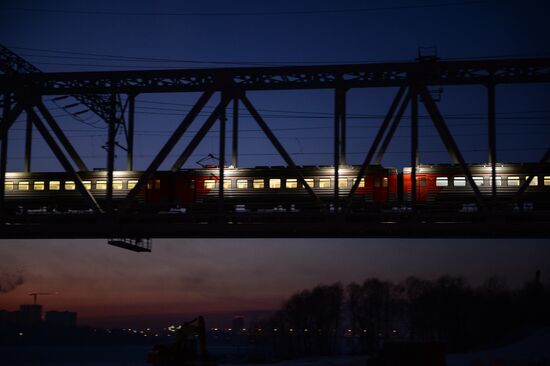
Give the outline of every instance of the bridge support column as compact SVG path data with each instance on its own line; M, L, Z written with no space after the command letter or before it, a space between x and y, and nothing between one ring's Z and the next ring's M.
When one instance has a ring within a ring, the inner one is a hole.
M112 93L110 99L110 112L111 114L108 123L108 130L107 153L107 207L110 211L112 209L113 187L113 178L115 166L115 139L117 119L116 112L116 101L117 95L114 93Z
M236 96L233 100L233 105L232 136L232 166L236 169L238 166L238 137L239 129L238 131L239 119L239 100Z
M220 216L222 216L224 212L224 192L225 170L225 163L226 131L226 107L221 108L219 120L220 121L219 142L219 200L218 202L219 206L218 208ZM227 97L225 92L222 93L220 104L223 104L225 100L230 100Z
M9 93L5 93L3 97L3 114L2 119L0 122L0 185L0 213L2 213L4 208L5 186L5 176L7 168L8 139L8 128L7 124L10 110L10 99L11 97Z
M497 160L496 141L496 114L495 91L495 84L490 82L487 86L488 90L488 135L489 157L489 162L491 166L491 191L492 199L495 200L497 191L496 178L496 164Z
M334 168L334 196L333 201L335 211L338 212L339 206L339 183L338 185L339 177L340 158L341 148L341 142L340 137L341 129L340 125L341 121L342 108L341 103L341 96L342 90L338 88L335 89L334 102L334 134L333 138Z
M411 205L413 209L416 207L417 193L417 188L416 173L418 161L418 87L415 83L410 86L411 106Z
M134 131L135 109L135 95L131 93L128 97L128 118L127 141L127 170L132 171L134 166L133 165L134 137Z
M30 172L31 170L31 160L32 138L32 121L31 117L27 114L26 127L25 145L24 166L24 172Z

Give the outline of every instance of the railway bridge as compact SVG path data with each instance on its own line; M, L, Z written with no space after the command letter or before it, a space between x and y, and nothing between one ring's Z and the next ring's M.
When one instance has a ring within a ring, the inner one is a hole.
M512 210L503 210L497 156L496 87L508 84L537 84L550 82L550 58L443 61L434 56L419 57L415 62L271 67L252 67L127 71L45 73L5 47L0 47L0 92L2 113L0 123L0 207L2 211L0 238L77 238L234 237L550 237L548 208L536 211L521 199L535 184L540 191L535 200L548 202L550 193L550 146L538 161L529 162L530 172L508 188L506 198ZM330 175L331 183L320 193L321 183L309 178L276 136L264 117L247 96L247 92L330 89L334 96L333 133L333 163ZM287 179L305 192L315 210L295 210L290 207L256 210L246 209L247 198L235 205L229 192L237 183L224 184L239 167L239 107L244 107L286 163ZM216 181L209 187L216 203L194 211L179 207L155 212L134 209L150 185L158 179L160 168L205 107L215 97L218 101L206 120L172 164L170 171L176 176L208 132L217 124L219 128L219 157L215 169ZM419 179L422 167L418 163L419 139L419 104L424 107L448 153L453 166L459 170L475 208L443 213L426 210L419 195L425 182ZM486 91L488 148L485 178L477 176L462 154L432 92L433 87L480 84ZM137 97L144 94L200 92L199 97L145 169L139 172L134 170L134 131ZM106 168L101 182L105 191L97 195L86 177L91 171L44 101L43 97L72 98L100 117L109 129L106 147ZM406 178L401 177L394 207L379 205L377 210L353 210L354 201L360 194L372 166L378 166L405 112L410 114L410 169ZM353 167L353 177L347 173L346 98L350 89L394 87L397 92L370 145L361 165ZM79 209L60 211L48 209L25 209L25 197L37 194L31 185L19 192L12 178L18 175L31 177L32 128L38 131L64 169L59 180L41 181L40 195L70 188L78 197ZM7 172L9 134L15 121L21 114L27 117L24 172ZM121 173L114 168L117 151L126 157L126 174L136 178L124 181L124 188L117 187ZM121 131L125 141L119 142L116 137ZM225 148L229 135L232 143L230 149ZM480 179L486 179L485 188L481 190ZM231 130L226 126L231 111ZM21 193L14 199L14 191Z

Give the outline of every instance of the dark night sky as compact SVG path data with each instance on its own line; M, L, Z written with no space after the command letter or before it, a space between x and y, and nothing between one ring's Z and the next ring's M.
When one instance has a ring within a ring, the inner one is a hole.
M548 9L547 1L217 1L96 1L92 2L0 1L0 41L44 71L110 70L204 67L256 64L266 65L387 61L413 61L419 46L436 46L441 59L550 56ZM396 240L158 240L151 255L136 255L106 246L105 241L66 241L3 241L0 246L0 272L24 270L26 282L14 291L0 295L0 308L11 308L30 299L25 293L36 291L57 291L61 294L43 300L47 307L76 309L85 316L149 313L275 308L291 292L320 283L360 281L369 275L398 281L411 274L433 278L442 273L463 274L475 283L492 274L503 275L514 285L519 285L541 267L544 276L550 274L550 249L544 241L444 240L440 241ZM331 164L331 126L332 96L329 91L251 92L250 97L299 164ZM537 161L548 145L550 86L544 85L500 86L497 91L499 162ZM486 161L485 92L482 86L445 88L440 106L468 162ZM138 170L144 168L197 97L197 93L185 95L143 95L138 97L136 150ZM349 97L349 163L360 163L396 89L352 90ZM88 112L78 122L48 99L46 103L91 167L105 167L105 126ZM248 117L243 116L241 139L241 163L246 166L282 164L275 152ZM448 162L448 158L427 119L421 119L421 162ZM383 164L390 166L407 167L408 137L405 118ZM10 133L10 171L22 169L24 115ZM39 171L59 169L59 165L36 134L33 167ZM215 128L196 152L189 165L209 153L217 154ZM117 167L123 168L122 151Z

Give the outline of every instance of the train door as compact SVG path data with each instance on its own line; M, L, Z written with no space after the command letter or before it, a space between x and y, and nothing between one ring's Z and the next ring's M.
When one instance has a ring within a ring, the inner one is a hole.
M417 174L416 179L417 183L416 186L417 194L416 192L416 197L417 201L421 202L425 202L427 199L427 176L424 174Z
M374 202L387 202L389 198L389 191L390 185L388 176L374 176L374 187L373 194Z

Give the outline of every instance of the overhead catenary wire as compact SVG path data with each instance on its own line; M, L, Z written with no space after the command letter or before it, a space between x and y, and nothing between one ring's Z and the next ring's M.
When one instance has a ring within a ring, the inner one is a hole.
M470 1L459 1L418 4L369 7L343 8L306 10L287 10L265 11L251 11L245 12L241 11L211 12L180 12L176 11L170 12L152 12L100 10L56 9L44 8L14 7L5 6L0 8L3 10L27 12L69 14L73 15L118 16L148 16L191 17L203 17L268 16L305 15L339 14L401 10L418 9L472 5L492 3L497 3L493 0L472 0Z

